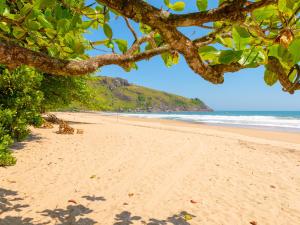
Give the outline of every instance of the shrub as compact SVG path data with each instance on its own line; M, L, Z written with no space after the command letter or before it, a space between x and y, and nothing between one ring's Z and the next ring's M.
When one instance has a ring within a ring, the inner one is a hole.
M39 89L42 78L42 75L27 67L21 67L11 72L1 67L0 74L0 166L6 166L15 164L16 160L11 154L9 147L15 140L18 141L23 140L29 134L28 125L40 126L42 122L42 119L39 112L40 112L41 102L43 98L43 94Z

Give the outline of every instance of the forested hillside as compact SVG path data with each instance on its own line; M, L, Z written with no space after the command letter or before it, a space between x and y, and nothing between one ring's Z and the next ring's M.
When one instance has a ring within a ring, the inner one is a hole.
M92 102L74 102L66 108L69 109L88 109L108 111L140 112L143 111L154 112L177 111L210 111L211 109L204 104L200 99L196 98L191 99L176 95L128 83L127 80L119 78L101 77L93 78L88 83L93 93L94 97L89 100Z

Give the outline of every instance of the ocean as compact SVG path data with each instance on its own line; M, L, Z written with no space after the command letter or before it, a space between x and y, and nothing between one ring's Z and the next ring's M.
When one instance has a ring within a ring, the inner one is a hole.
M291 131L300 132L300 111L216 111L212 112L190 112L158 113L122 113L118 115L120 115L133 117L150 118L166 119L182 121L197 123L201 123L215 125L228 126L256 128L276 130L287 131Z

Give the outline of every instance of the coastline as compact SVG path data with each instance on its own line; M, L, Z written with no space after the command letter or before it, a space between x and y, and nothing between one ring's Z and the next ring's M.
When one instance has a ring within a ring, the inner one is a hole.
M60 118L67 120L75 128L84 130L84 134L66 135L56 135L57 126L52 129L33 129L31 138L14 146L14 151L18 161L16 167L0 168L0 225L28 224L33 225L44 223L51 224L79 224L90 225L95 224L108 225L145 224L152 225L167 224L200 225L226 224L244 225L253 221L266 225L280 224L298 225L300 218L300 144L299 135L294 133L268 131L252 129L221 127L170 120L152 119L102 115L98 113L65 113L54 113Z
M217 130L227 132L244 135L252 137L263 138L270 140L286 141L289 142L300 144L300 133L295 131L290 130L268 129L261 128L257 127L244 127L240 126L220 125L216 125L205 123L195 122L189 121L185 121L166 119L143 118L123 116L121 113L113 115L109 113L99 113L103 116L114 117L119 117L129 121L145 121L160 122L166 124L183 126L187 126L191 125L194 127L201 127L201 128ZM87 112L90 113L92 112Z

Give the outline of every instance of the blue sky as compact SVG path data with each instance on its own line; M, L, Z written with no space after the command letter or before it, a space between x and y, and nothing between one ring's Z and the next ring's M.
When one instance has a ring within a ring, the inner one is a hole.
M267 86L263 81L264 68L251 69L243 70L239 72L226 74L224 84L220 85L213 85L203 79L189 68L182 57L179 64L169 68L165 67L164 63L160 57L155 57L148 61L139 62L137 71L133 70L128 73L116 66L111 66L103 67L98 74L113 77L121 77L126 79L130 82L136 84L188 97L198 97L215 110L300 110L300 92L293 95L283 92L281 87L278 83L272 87ZM126 27L123 19L119 18L109 24L113 27L114 37L128 40L130 44L133 41L132 36ZM189 28L181 30L192 39L205 34L204 31L198 28ZM104 37L102 30L94 31L90 34L86 35L89 40L98 40ZM189 3L189 7L184 11L187 12L197 11L193 3ZM148 1L158 7L164 5L162 0ZM91 51L90 55L101 54L105 53L100 51ZM217 1L210 1L210 8L214 7ZM135 29L139 26L134 25ZM193 1L185 1L187 2L195 2Z

